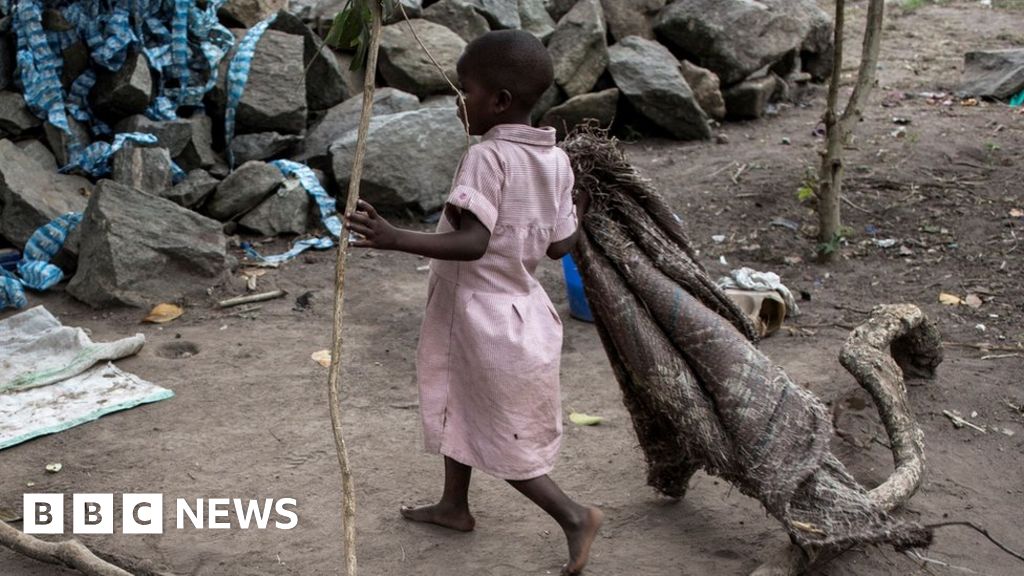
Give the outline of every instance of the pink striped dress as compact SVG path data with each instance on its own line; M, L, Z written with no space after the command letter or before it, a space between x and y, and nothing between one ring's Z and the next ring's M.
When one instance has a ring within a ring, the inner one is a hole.
M507 480L526 480L549 473L558 453L562 429L559 382L562 327L557 312L533 273L551 243L570 237L576 227L576 214L571 195L574 180L567 154L557 147L554 129L507 124L494 127L466 153L455 177L438 232L453 230L463 210L473 213L492 233L485 256L474 262L433 261L417 357L417 375L426 449Z

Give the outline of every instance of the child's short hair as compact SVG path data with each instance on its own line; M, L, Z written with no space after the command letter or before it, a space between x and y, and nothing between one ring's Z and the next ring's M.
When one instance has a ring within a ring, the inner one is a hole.
M502 30L489 32L471 41L465 49L458 65L461 72L477 78L494 90L507 89L513 96L513 105L525 110L531 109L553 82L554 73L551 58L542 42L530 33L520 30Z

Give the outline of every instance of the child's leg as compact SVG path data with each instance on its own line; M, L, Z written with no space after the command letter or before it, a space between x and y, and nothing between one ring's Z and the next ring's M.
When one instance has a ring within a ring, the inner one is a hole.
M405 518L413 521L430 523L461 531L472 531L475 525L475 520L469 511L468 498L468 492L471 476L472 468L445 456L445 481L443 493L440 501L435 505L415 507L403 507L399 510Z
M603 513L597 508L580 505L567 496L548 475L524 481L508 481L511 485L527 497L555 519L563 530L567 538L569 550L569 561L562 569L562 575L575 575L581 573L589 558L590 548L603 521Z

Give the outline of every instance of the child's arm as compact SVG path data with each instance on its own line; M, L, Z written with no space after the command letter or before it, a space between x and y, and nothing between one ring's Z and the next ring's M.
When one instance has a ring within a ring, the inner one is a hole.
M571 236L559 241L552 243L548 248L546 254L549 258L555 260L560 259L570 252L575 246L578 240L583 217L589 208L590 202L589 194L585 190L580 190L577 194L575 201L576 210L578 222L576 229Z
M374 207L360 199L357 212L347 215L345 219L349 230L363 236L362 240L352 242L351 246L401 251L440 260L469 261L480 259L485 253L490 239L490 231L470 212L464 209L460 215L458 229L451 232L441 233L423 233L394 227L378 214Z

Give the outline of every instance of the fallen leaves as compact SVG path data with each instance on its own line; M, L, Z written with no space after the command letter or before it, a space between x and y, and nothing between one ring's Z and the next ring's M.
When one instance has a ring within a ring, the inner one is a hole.
M161 324L170 322L180 317L184 314L184 310L180 307L174 304L166 303L161 303L154 307L143 320L143 322Z
M311 354L311 358L325 368L330 367L331 361L331 354L330 350L324 349L315 352Z
M965 298L961 298L957 295L945 292L939 292L938 300L941 304L949 306L955 306L964 305L974 309L979 309L985 302L977 295L972 293L967 295Z
M576 425L585 426L592 426L600 424L604 419L599 416L590 415L573 411L569 416L569 420Z

